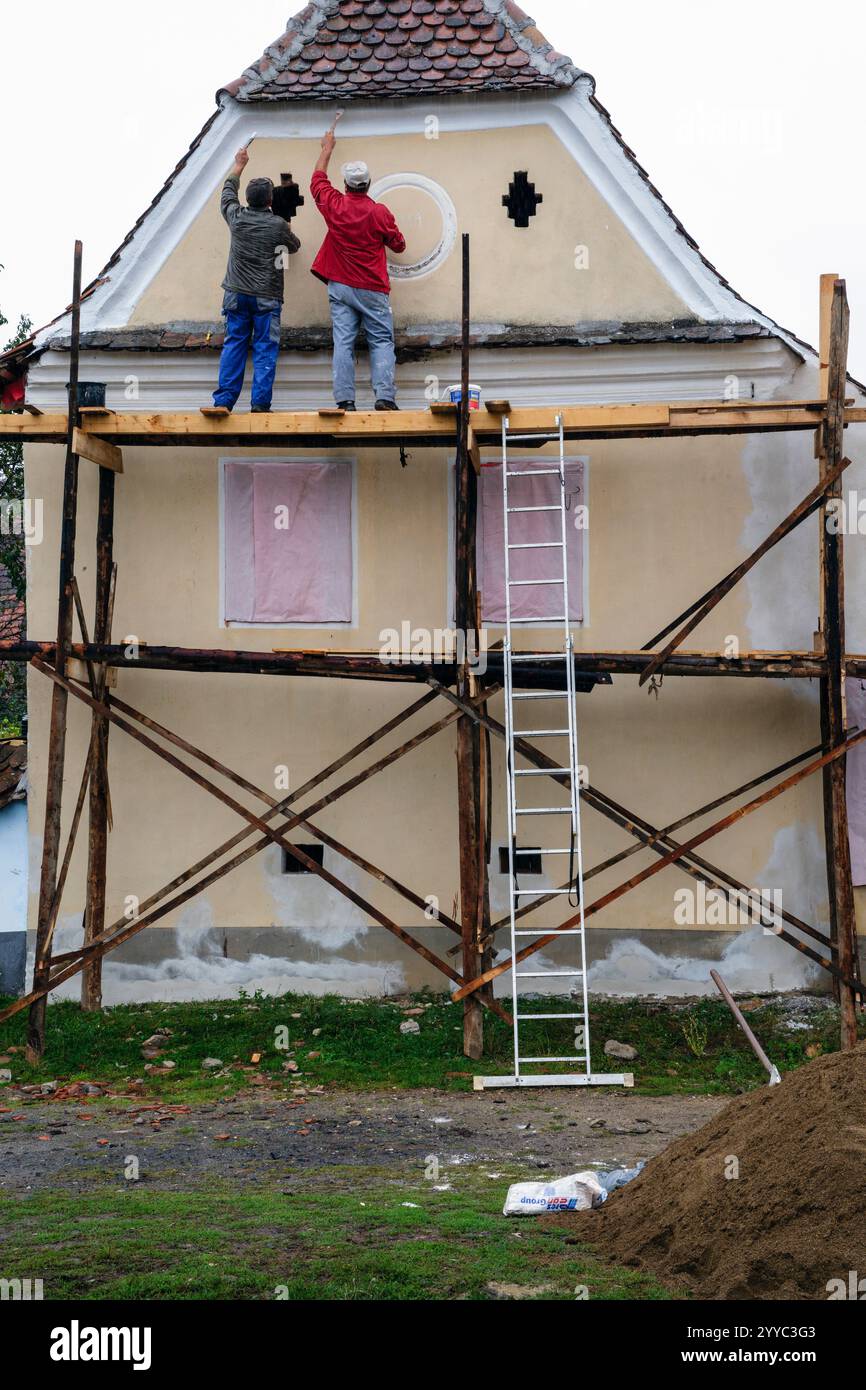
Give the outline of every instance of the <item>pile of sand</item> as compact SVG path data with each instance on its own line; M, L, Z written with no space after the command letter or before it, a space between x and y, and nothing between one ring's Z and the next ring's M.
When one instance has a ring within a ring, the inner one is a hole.
M848 1281L851 1270L864 1280L860 1296L866 1296L866 1043L851 1052L821 1058L786 1076L781 1085L763 1088L734 1101L702 1129L677 1141L649 1163L639 1179L613 1195L603 1209L571 1216L576 1235L618 1263L651 1271L663 1282L711 1299L827 1299L829 1280Z

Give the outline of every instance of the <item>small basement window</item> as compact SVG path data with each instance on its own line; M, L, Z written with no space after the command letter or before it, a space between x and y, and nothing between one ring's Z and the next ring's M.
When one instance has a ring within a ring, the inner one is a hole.
M515 872L521 876L532 875L542 875L543 871L542 856L540 848L534 848L525 849L521 846L521 852L515 855ZM499 872L505 875L509 875L509 846L499 846Z
M312 871L292 856L283 848L282 873L288 875L310 875ZM324 865L324 844L300 844L295 846L320 867Z

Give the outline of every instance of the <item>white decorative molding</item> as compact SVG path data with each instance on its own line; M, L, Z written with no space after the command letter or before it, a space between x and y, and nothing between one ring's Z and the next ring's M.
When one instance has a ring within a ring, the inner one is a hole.
M371 186L370 197L379 199L386 193L407 188L420 190L431 198L440 214L442 225L441 237L433 250L419 261L408 264L395 262L389 257L389 274L393 281L423 279L433 273L451 254L457 241L458 229L457 211L451 198L442 186L428 177L417 173L407 172L384 176Z
M722 400L729 394L731 377L737 378L741 398L765 400L789 394L791 380L801 361L776 338L758 338L745 341L710 344L673 343L564 348L548 347L472 349L473 374L487 398L508 398L515 405L566 405L590 403L631 403L672 400ZM217 375L217 354L196 352L84 351L81 362L81 380L107 381L107 403L111 409L129 411L188 411L209 403ZM275 409L315 409L332 404L331 355L325 351L297 353L286 351L279 356L274 398ZM398 366L398 388L403 408L424 408L429 403L428 386L431 377L438 378L442 393L460 374L459 353L449 352ZM28 399L45 412L65 409L69 354L48 350L30 370ZM369 389L366 358L359 363L359 398L362 402ZM129 377L138 384L139 399L128 399L126 392Z

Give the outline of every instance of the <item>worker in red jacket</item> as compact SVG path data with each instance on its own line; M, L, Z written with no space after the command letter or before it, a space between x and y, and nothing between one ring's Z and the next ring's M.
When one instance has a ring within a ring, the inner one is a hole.
M389 208L369 198L370 176L368 166L360 161L343 166L345 192L341 193L331 185L327 172L336 141L332 129L322 139L322 152L312 178L311 192L329 230L312 268L312 273L328 285L334 344L333 370L335 399L342 410L355 410L355 347L359 328L363 325L370 351L372 380L377 410L398 410L396 402L394 329L390 298L390 284L385 247L397 253L405 251L405 241Z

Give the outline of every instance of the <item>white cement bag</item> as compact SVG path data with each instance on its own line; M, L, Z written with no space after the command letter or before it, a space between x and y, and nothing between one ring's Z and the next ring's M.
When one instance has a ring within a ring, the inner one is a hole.
M606 1199L607 1193L592 1171L586 1171L547 1183L522 1183L510 1186L503 1211L504 1216L529 1216L538 1214L586 1210L600 1206Z

